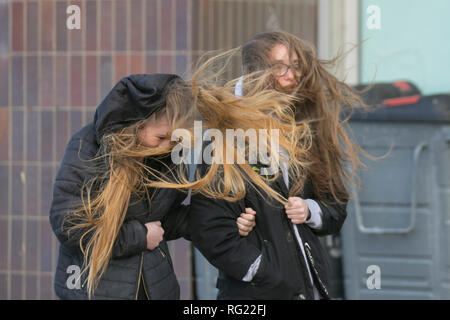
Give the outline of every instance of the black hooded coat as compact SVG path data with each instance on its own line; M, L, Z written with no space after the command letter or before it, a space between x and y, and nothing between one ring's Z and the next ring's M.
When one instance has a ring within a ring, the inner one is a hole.
M69 141L54 183L53 196L50 212L50 223L60 243L59 254L54 284L56 294L62 299L88 299L85 282L86 273L79 275L83 269L84 257L80 248L80 239L85 230L68 233L66 218L73 208L80 205L82 185L95 175L95 169L102 165L98 160L91 160L99 154L101 137L105 134L147 118L165 105L166 91L171 84L181 80L177 75L155 74L153 75L131 75L120 80L103 100L96 110L94 121L79 130ZM142 297L142 289L148 299L179 299L180 291L178 282L174 272L166 241L182 237L190 238L186 235L187 208L180 204L187 195L178 191L169 189L157 189L150 205L145 201L132 197L125 219L114 244L111 260L94 293L93 299L135 299ZM156 249L148 251L146 238L147 230L145 223L160 220L165 231L164 239ZM86 243L87 237L82 241Z

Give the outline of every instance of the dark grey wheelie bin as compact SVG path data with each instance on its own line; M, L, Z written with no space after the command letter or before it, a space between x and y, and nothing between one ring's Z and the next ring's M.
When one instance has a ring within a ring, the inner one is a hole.
M361 170L360 175L361 188L350 187L354 199L349 202L347 219L341 232L345 299L450 299L450 95L434 95L420 98L415 104L391 107L383 107L374 112L357 111L352 116L350 125L355 140L365 151L376 156L387 154L384 158L374 161L366 160L368 170Z

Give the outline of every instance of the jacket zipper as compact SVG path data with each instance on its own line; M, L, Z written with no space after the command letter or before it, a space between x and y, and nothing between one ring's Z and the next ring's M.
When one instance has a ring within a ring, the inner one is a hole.
M142 283L146 297L149 301L149 295L146 287L145 280L143 276L143 271L142 273L143 265L143 258L144 252L142 252L141 257L140 268L139 273L138 284L135 299L136 301L138 298L139 289L141 284L141 279L142 281ZM164 259L166 256L163 250L158 246L159 247L157 247Z
M312 268L319 283L321 288L325 294L325 298L328 298L329 300L329 295L328 291L326 287L322 281L317 270L315 266L314 260L311 253L311 248L308 243L309 242L304 242L304 246L306 250L305 250L307 254L308 258L309 261Z
M166 256L163 250L158 246L157 248L158 248L160 252L164 259L165 257L166 259Z
M145 282L145 280L142 272L142 283L144 290L147 300L150 300L149 293L148 295L147 288Z
M145 285L145 281L143 277L143 271L142 273L143 268L144 252L141 253L140 265L138 281L137 288L135 296L135 300L138 300L138 296L139 290L141 283L141 278L142 280L142 284L144 287L144 289L147 299L149 299L148 293Z
M164 259L167 259L168 262L173 269L173 263L171 259L160 246L156 247L158 248L161 254Z
M294 240L296 241L298 250L297 251L297 257L294 259L299 269L299 270L303 270L303 278L302 276L303 284L306 291L309 286L309 285L313 285L309 279L309 277L308 272L304 269L308 267L307 266L303 267L303 263L307 263L307 262L303 254L300 249L296 240ZM294 233L294 225L288 219L286 215L285 217L285 221L282 217L282 222L285 226L286 222L290 233ZM292 238L293 237L295 235L291 234ZM313 290L312 286L310 290ZM302 262L299 261L300 258Z

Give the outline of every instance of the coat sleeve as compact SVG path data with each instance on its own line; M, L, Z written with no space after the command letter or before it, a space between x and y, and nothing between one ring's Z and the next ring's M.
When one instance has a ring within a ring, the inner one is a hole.
M199 194L192 195L189 216L189 229L192 242L200 251L210 263L229 276L234 278L240 281L246 275L250 267L261 253L260 249L245 237L240 237L236 221L243 209L238 202L232 202L216 199L211 199Z
M89 160L93 158L99 148L93 142L76 136L73 137L67 147L59 170L56 177L53 188L53 195L49 217L52 228L61 245L73 250L80 250L80 239L84 247L89 240L91 233L87 233L85 237L81 237L90 229L84 228L69 232L70 223L68 219L72 211L80 206L81 202L81 191L83 184L94 176L94 162ZM113 257L117 258L126 257L140 252L146 249L146 227L138 221L131 220L123 224L115 241L113 249ZM76 223L75 219L72 223Z
M337 203L333 196L330 194L324 194L321 200L313 190L313 186L311 178L308 177L305 183L303 192L297 195L297 196L302 198L314 200L320 208L322 224L321 228L311 228L312 232L319 236L323 236L335 234L339 233L344 223L347 216L347 201L341 200L342 204Z
M330 235L339 233L345 221L347 214L347 202L344 202L344 204L338 204L333 199L332 201L330 196L326 200L322 201L317 199L312 199L316 201L320 208L322 215L322 221L323 223L321 229L310 229L315 233L320 236Z
M139 221L135 219L123 223L113 247L112 257L117 259L124 258L138 254L143 251L147 250L147 229L145 225Z
M52 228L61 245L65 246L73 250L79 249L81 236L89 229L79 229L69 232L68 228L74 223L78 223L75 219L71 217L71 212L81 206L81 192L83 183L93 177L92 169L93 165L90 161L84 161L91 159L96 152L95 146L91 142L78 137L73 137L66 148L64 155L53 186L53 195L49 217ZM89 236L83 238L83 246L88 242Z
M188 220L189 206L185 206L180 203L177 204L166 214L161 222L164 230L165 230L164 236L165 240L169 241L177 239L182 237L189 241L192 240L191 239L188 227Z

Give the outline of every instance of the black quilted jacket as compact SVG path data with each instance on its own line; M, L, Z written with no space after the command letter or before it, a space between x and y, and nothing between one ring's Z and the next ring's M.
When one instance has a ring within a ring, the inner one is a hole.
M80 238L83 231L68 234L65 218L80 199L83 182L88 181L94 174L92 169L102 165L99 161L86 161L95 157L99 151L99 141L105 133L146 118L165 104L165 91L172 82L179 80L176 75L134 75L121 79L97 108L94 121L81 129L71 138L68 144L54 184L53 195L50 213L50 223L60 243L59 255L54 284L56 294L63 299L87 299L84 273L78 281L77 279L83 267L84 258L80 248ZM132 197L125 220L114 245L112 258L95 291L94 299L138 299L138 287L142 284L149 299L179 299L179 286L173 268L166 241L183 236L189 239L185 231L187 211L181 204L186 195L178 191L163 189L155 192L151 205L151 211L146 201L140 201ZM144 224L148 222L161 220L165 231L165 239L156 249L151 251L146 248L146 236L147 230Z
M294 225L287 216L283 207L260 189L248 187L246 195L241 201L229 202L222 199L211 199L199 194L192 197L189 216L190 234L192 242L211 263L219 269L219 275L217 283L218 299L249 299L268 300L314 299L313 289L307 271L308 266L321 299L331 298L328 291L329 257L317 237L339 232L346 218L346 204L338 205L331 200L326 202L319 201L314 194L311 180L308 179L303 190L299 196L305 199L316 199L322 212L322 229L313 229L305 224ZM235 220L247 207L256 210L256 226L248 237L239 237ZM288 198L289 192L280 173L277 180L269 183L273 189ZM251 282L241 281L258 256L262 256L259 267ZM305 252L303 256L295 236L295 227L301 237Z

